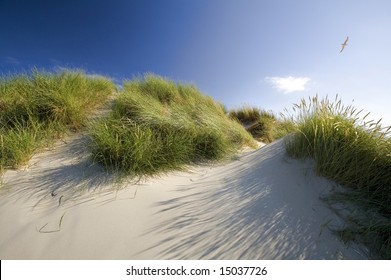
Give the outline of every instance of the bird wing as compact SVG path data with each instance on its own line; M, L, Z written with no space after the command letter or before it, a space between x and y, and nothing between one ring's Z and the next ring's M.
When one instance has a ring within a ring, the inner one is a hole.
M340 54L342 52L347 44L349 37L347 36L343 44L342 45L341 43L342 47L340 51Z

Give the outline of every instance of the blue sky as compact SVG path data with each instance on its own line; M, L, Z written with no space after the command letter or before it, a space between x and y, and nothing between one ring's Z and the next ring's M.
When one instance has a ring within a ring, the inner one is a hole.
M304 98L316 95L333 97L338 93L344 102L372 112L373 119L383 117L383 124L391 125L391 47L391 1L383 0L359 1L273 0L173 0L137 1L103 0L87 1L0 0L0 70L2 74L27 70L34 66L50 70L58 67L83 68L88 72L110 76L119 82L147 72L152 72L179 81L192 83L198 86L202 91L231 108L248 104L279 112ZM339 49L348 35L348 44L341 54Z

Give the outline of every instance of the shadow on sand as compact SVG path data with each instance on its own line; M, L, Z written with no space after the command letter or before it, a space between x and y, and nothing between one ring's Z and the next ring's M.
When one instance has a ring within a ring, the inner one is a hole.
M87 147L88 143L86 137L81 135L76 135L63 142L54 149L39 154L33 157L28 167L23 170L9 170L4 174L2 192L5 195L9 194L15 199L23 199L27 201L35 201L32 210L39 208L47 209L51 207L55 208L68 202L70 207L75 205L93 200L93 196L86 197L80 195L86 192L92 191L102 194L101 192L111 194L116 186L120 186L118 178L114 173L107 172L100 164L94 164L91 160Z
M143 234L161 234L165 238L139 254L143 255L150 250L159 252L157 259L338 259L342 258L353 259L367 258L360 250L350 250L328 230L328 225L342 226L343 222L324 204L317 198L329 189L330 182L314 175L312 162L297 162L290 164L287 159L282 141L278 141L261 149L242 156L236 161L220 167L221 172L215 172L210 176L205 176L188 186L178 186L178 192L184 193L177 198L159 202L155 204L157 218L159 222Z

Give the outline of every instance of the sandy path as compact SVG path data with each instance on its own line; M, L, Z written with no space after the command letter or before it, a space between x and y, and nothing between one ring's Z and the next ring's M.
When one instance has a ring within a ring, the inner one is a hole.
M0 259L341 259L366 259L365 248L358 245L346 246L328 228L344 224L319 198L329 190L333 183L314 175L311 163L292 160L285 156L282 140L257 150L244 153L230 163L216 166L200 166L192 168L189 172L176 172L140 183L119 183L99 166L91 165L82 138L77 137L55 149L34 157L28 170L8 171L4 174L0 203ZM125 189L116 191L112 189L128 184Z

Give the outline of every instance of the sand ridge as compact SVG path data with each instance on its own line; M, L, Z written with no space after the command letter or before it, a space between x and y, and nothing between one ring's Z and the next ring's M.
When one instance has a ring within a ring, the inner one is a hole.
M253 151L244 151L230 162L209 166L192 166L188 171L174 172L139 182L119 181L100 166L91 164L82 136L75 136L54 149L33 157L29 166L26 170L8 171L4 174L0 198L0 259L364 259L368 258L366 247L355 244L346 245L335 235L331 233L330 228L343 226L344 222L319 198L329 192L333 183L314 174L312 162L297 161L286 157L282 139Z

